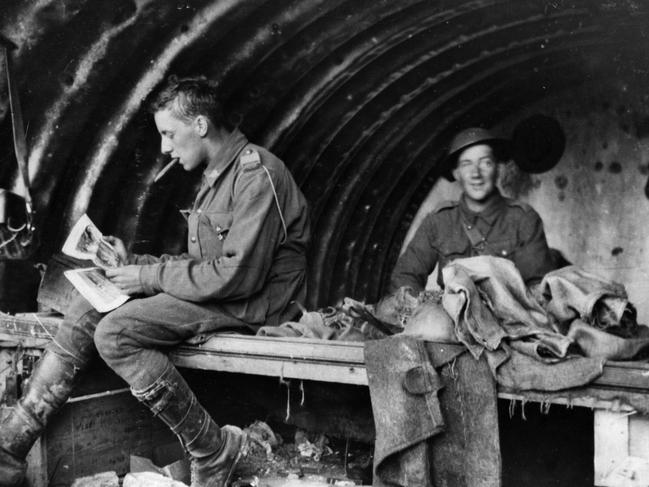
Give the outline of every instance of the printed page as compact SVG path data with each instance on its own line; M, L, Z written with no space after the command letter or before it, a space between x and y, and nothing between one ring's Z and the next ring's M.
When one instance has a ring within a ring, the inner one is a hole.
M70 232L63 246L62 251L65 254L80 259L90 260L98 266L104 268L117 267L119 264L119 258L116 252L105 254L98 254L99 246L103 239L103 235L88 216L84 214L79 219ZM112 250L112 246L104 241L104 247Z
M103 313L108 312L120 306L128 300L129 296L122 293L120 289L116 286L107 278L103 269L99 267L92 267L65 271L64 275L75 287L84 298L88 300L93 307L98 311Z

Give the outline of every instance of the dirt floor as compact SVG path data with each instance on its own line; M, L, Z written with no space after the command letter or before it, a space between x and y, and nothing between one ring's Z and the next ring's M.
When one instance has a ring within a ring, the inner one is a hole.
M243 459L237 469L237 475L243 479L251 479L255 477L262 479L271 478L299 479L336 485L356 485L371 484L372 458L372 445L327 437L325 434L311 433L296 428L292 434L286 432L282 435L272 430L265 422L255 422L246 429L251 440L247 457ZM247 484L241 483L241 487Z
M528 403L523 410L519 401L510 417L510 401L500 400L499 405L501 449L503 462L503 487L593 487L593 413L589 409L552 406L547 413L541 411L538 404ZM262 442L254 443L248 459L242 463L239 472L243 477L312 479L332 484L338 481L350 480L359 485L372 485L372 446L365 443L351 442L316 434L308 434L298 428L292 436L287 432L278 444L272 448L273 454L268 458Z

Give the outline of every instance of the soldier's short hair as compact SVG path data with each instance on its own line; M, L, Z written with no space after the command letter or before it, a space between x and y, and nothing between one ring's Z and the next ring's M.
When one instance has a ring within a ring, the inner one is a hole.
M204 76L179 78L173 75L168 77L165 83L155 95L149 106L149 110L153 114L161 110L169 109L173 115L180 119L192 120L199 115L207 116L214 125L231 130L232 128L224 113L223 107L214 84Z

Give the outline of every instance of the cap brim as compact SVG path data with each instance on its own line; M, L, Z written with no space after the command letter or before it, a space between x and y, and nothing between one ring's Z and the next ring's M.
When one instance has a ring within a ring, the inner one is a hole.
M457 149L452 153L445 157L442 163L440 174L446 179L452 183L456 180L453 174L456 164L456 160L460 153L470 147L481 144L486 144L492 146L492 148L498 152L498 156L499 162L510 160L512 152L511 141L504 138L495 137L493 138L476 141L465 145Z

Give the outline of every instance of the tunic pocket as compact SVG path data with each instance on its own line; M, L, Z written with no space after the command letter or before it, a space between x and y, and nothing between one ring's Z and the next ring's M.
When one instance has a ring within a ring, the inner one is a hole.
M198 236L201 253L203 258L211 259L220 258L223 254L223 244L228 235L232 222L232 212L203 212L198 215Z
M450 263L452 261L459 258L463 258L471 256L471 246L467 239L466 241L451 241L447 242L440 248L441 258L444 262L444 264Z
M517 239L500 239L489 243L489 254L498 257L506 258L512 260L515 253L517 249Z

